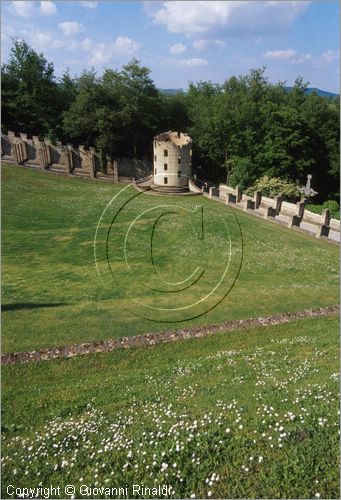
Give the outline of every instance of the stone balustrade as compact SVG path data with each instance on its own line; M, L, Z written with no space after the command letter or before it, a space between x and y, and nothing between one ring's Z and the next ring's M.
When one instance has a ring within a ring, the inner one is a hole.
M105 165L101 165L100 158L94 147L87 148L82 145L75 147L71 144L64 145L59 141L53 142L47 138L41 139L37 136L32 136L30 139L27 134L23 133L17 135L13 132L9 130L8 134L1 134L1 154L2 162L15 164L52 172L59 174L104 180L114 182L131 182L133 178L141 178L151 173L151 165L135 158L119 158L112 160L108 157Z
M324 210L321 215L309 211L306 206L306 200L302 200L297 203L291 203L283 200L282 196L270 197L262 196L260 192L256 192L251 196L242 193L239 187L234 188L220 183L218 195L215 191L216 188L210 188L209 197L214 197L225 203L252 214L287 226L293 228L307 232L319 238L324 237L336 242L340 244L340 221L330 217L330 213L328 209Z

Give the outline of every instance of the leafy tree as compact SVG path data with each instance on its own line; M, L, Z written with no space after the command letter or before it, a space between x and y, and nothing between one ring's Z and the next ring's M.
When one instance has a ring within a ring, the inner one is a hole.
M70 136L88 145L95 145L102 151L102 155L109 155L112 159L116 156L137 156L141 157L150 150L153 138L157 130L161 104L160 96L149 75L150 70L140 65L139 61L134 59L119 71L107 69L99 79L93 70L89 72L84 72L77 82L78 92L74 102L65 114L64 123L65 129Z
M83 71L82 75L76 80L77 94L74 101L64 115L64 129L66 133L78 143L88 146L94 146L98 133L98 129L97 114L99 109L103 102L102 94L99 80L94 70Z
M289 91L285 86L285 82L280 82L276 85L270 84L264 76L264 68L253 70L246 76L231 77L221 85L216 85L211 82L202 82L191 84L187 95L189 114L192 124L190 131L196 146L197 156L193 158L203 163L206 176L217 182L228 177L228 182L234 185L239 185L244 189L253 185L257 179L263 176L287 178L291 182L305 184L308 173L313 175L313 187L318 191L320 200L337 197L339 178L339 98L332 101L314 94L307 96L306 91L307 85L302 78L297 78L294 87Z
M53 134L56 130L56 126L61 123L61 116L64 108L67 104L62 100L57 81L54 75L54 66L44 58L43 54L38 54L24 41L14 39L9 62L1 67L2 85L2 121L4 129L10 129L18 132L23 131L30 134Z
M26 42L14 40L9 62L2 66L3 128L57 138L96 147L101 151L102 158L123 156L152 157L152 141L155 134L170 129L189 132L193 139L193 167L200 178L216 182L223 181L247 189L254 185L257 180L265 176L284 179L291 183L305 184L307 174L312 174L313 188L318 192L317 201L321 203L327 199L338 199L339 193L339 98L329 99L314 94L306 95L307 84L301 77L297 78L292 89L285 88L285 81L272 86L265 76L265 68L252 69L247 75L232 76L220 85L209 81L190 82L188 93L169 96L160 95L150 76L150 71L135 58L117 72L107 68L101 76L97 76L94 70L83 72L79 77L71 78L68 70L60 79L55 79L53 64L48 62L42 54L37 54Z

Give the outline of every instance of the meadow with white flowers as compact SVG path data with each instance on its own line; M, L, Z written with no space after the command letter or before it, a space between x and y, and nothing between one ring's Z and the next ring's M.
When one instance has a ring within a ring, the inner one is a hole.
M13 166L2 166L2 352L27 351L84 342L169 330L171 325L164 321L150 321L136 316L131 306L132 301L156 305L150 288L131 290L132 277L128 272L120 281L112 280L108 288L104 287L96 268L94 258L94 238L98 221L107 203L125 186L65 177ZM243 237L243 258L240 273L231 293L207 314L187 322L186 326L197 326L336 305L339 300L339 247L287 228L267 222L236 210ZM194 234L180 218L169 219L163 218L157 226L154 257L157 268L168 281L180 281L198 266L207 271L197 287L189 287L184 294L185 304L197 298L202 281L216 284L221 276L221 264L228 243L221 230L222 216L231 222L232 252L232 271L240 261L241 249L232 208L203 197L165 197L141 195L131 207L128 203L113 234L126 230L126 221L131 221L140 213L158 204L171 204L190 210L197 204L203 205L205 229L211 236L198 252ZM150 252L140 253L138 244L133 263L135 273L150 269ZM122 265L113 254L110 264L115 271L120 271ZM166 294L158 294L157 303L165 299ZM144 240L145 232L135 233ZM215 216L207 221L206 213ZM148 224L139 224L145 228L148 235ZM129 191L136 195L136 191L131 187Z
M75 484L77 493L82 484L94 487L121 487L135 483L150 487L162 484L171 485L171 498L339 498L339 384L338 317L303 319L284 325L215 334L211 337L63 360L3 366L2 498L8 498L5 487L9 484L36 487L48 484L60 485Z
M338 317L328 316L293 321L286 324L222 332L208 337L63 359L8 365L2 367L2 498L10 497L6 486L39 488L49 485L60 486L64 499L64 485L75 484L75 498L86 498L79 492L83 484L98 498L112 496L99 488L118 488L140 483L145 488L168 484L172 498L339 498L339 396ZM2 353L32 350L194 326L200 326L335 305L339 299L339 247L241 212L237 214L243 237L243 263L238 279L227 298L205 315L182 324L150 321L134 315L128 307L132 300L124 285L104 288L95 268L93 248L95 230L103 208L123 186L58 176L14 166L2 166ZM155 261L161 270L183 274L193 267L195 246L187 245L188 228L169 220L157 227ZM221 216L233 221L233 212L222 204L200 196L200 202L206 211L215 210L209 229L214 240L203 248L200 257L208 270L215 271L214 259L224 251L227 242L220 234ZM199 201L196 197L167 197L167 202L189 210ZM162 197L144 195L137 199L137 209L147 211ZM136 212L128 210L120 213L118 233ZM137 252L135 265L142 271L146 263ZM241 246L232 245L232 257L241 256ZM133 291L140 300L151 300L147 289L144 295ZM231 226L232 239L238 235ZM114 258L111 265L119 267Z

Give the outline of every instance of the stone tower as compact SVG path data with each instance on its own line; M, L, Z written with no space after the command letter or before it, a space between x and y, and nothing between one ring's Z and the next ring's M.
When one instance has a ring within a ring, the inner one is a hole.
M186 133L168 131L157 135L154 139L153 185L153 189L158 190L176 192L180 192L188 190L189 179L191 175L192 165L192 140Z

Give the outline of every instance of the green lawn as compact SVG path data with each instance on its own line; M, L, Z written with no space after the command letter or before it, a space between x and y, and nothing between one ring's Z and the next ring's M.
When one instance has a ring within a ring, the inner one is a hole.
M122 187L94 181L68 178L12 166L2 166L2 251L3 309L2 348L4 352L19 351L136 334L192 325L217 323L223 321L331 305L338 303L338 247L285 228L236 211L243 236L243 263L238 279L225 300L207 314L183 323L169 323L163 313L156 314L155 321L141 317L139 306L130 309L134 300L143 303L143 307L152 306L156 300L160 308L165 307L171 299L171 294L156 292L140 284L152 276L147 246L150 230L151 211L139 221L128 242L127 253L134 265L130 274L125 272L122 266L122 238L130 220L143 211L153 207L156 203L169 204L192 210L196 204L203 205L204 209L206 239L199 242L188 224L183 223L184 219L170 214L162 219L157 226L154 237L154 255L157 271L164 281L179 281L198 267L206 271L198 286L181 292L181 305L187 306L200 299L209 285L216 282L223 271L228 250L222 219L230 226L232 243L231 263L224 289L229 290L237 273L241 255L241 242L232 209L203 197L161 197L140 195L120 213L110 237L110 262L118 282L112 278L107 289L103 284L95 267L93 244L97 224L106 205ZM99 229L99 258L104 259L107 220L103 219ZM207 298L206 304L213 307L216 297ZM130 187L124 196L137 193ZM200 221L192 219L197 228ZM99 267L106 262L100 259Z
M338 317L304 319L285 325L222 333L206 338L63 360L4 366L2 372L3 393L2 498L7 498L7 484L36 486L76 484L76 498L82 498L80 487L119 487L136 484L152 487L159 484L171 484L171 497L232 498L339 498L339 419L338 415L339 331ZM88 496L105 498L105 493Z
M115 488L128 486L128 497L150 497L132 492L133 483L151 487L161 484L171 485L170 498L339 498L339 393L339 326L337 316L296 321L275 327L245 329L193 340L68 359L2 366L2 498L8 498L7 485L36 487L50 485L61 486L60 499L65 497L64 485L75 484L75 498L122 496L102 490L86 491L86 486ZM163 197L138 195L134 189L98 182L62 177L6 165L2 168L3 352L18 351L109 338L332 305L338 302L338 247L251 216L202 197ZM94 237L101 213L116 194L113 204L127 202L116 217L108 236L108 226L115 212L107 211L98 225L97 271L94 258ZM221 287L193 310L197 313L212 306L211 312L191 320L192 306L223 276L227 261L229 266ZM167 317L162 308L178 303L187 307ZM166 215L152 207L169 204L174 212ZM196 286L186 287L181 281L191 273ZM201 226L200 209L187 216L197 205L203 206L204 222ZM161 217L152 234L150 228L156 214ZM176 294L169 293L170 282L178 282ZM130 232L126 231L136 214L140 215ZM175 323L165 322L187 316L187 322ZM151 312L155 321L143 318ZM132 268L127 272L125 257ZM214 307L228 290L227 297Z

